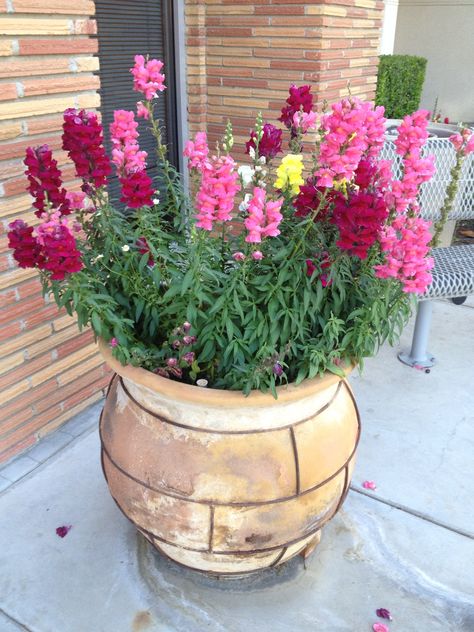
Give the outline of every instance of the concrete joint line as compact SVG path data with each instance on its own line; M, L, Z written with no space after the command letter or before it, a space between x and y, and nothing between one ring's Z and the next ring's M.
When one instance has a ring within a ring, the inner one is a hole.
M10 615L1 608L0 609L0 614L2 615L10 621L17 625L22 630L26 632L32 632L34 631L30 628L29 628L12 616Z
M363 490L357 488L351 485L350 489L355 492L371 499L419 518L425 521L460 535L474 540L474 533L469 532L435 519L428 515L395 502L385 499L381 497L377 497Z

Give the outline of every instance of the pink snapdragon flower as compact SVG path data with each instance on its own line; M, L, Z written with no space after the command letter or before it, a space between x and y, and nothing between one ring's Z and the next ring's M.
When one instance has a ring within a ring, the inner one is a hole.
M76 191L66 192L66 197L69 202L69 207L73 210L80 210L84 208L84 204L86 196L85 192Z
M148 108L144 105L142 101L138 101L137 104L137 117L143 118L146 120L150 119L149 118L149 112Z
M410 115L406 115L398 128L398 134L395 142L396 150L399 155L404 156L415 151L420 151L428 137L428 133L427 129L430 113L426 110L419 110Z
M147 152L140 150L138 142L138 132L134 112L117 109L114 113L114 120L110 127L112 144L112 159L116 166L122 188L121 201L131 208L140 208L144 206L151 206L154 194L151 179L146 172L146 164Z
M322 117L321 128L325 134L320 146L320 168L315 172L318 186L330 187L341 181L351 181L362 157L376 158L383 144L385 130L384 107L374 107L372 103L364 102L357 98L346 98L332 105L332 111Z
M196 226L205 230L211 231L216 220L222 222L231 220L235 197L239 189L237 166L233 158L227 155L219 158L215 156L202 164L202 178L200 187L196 197L197 219Z
M183 155L188 158L188 168L201 169L209 154L209 148L207 142L207 136L206 132L197 132L195 136L194 141L190 140L187 141L184 148Z
M249 232L245 239L246 242L255 243L260 243L265 236L277 237L280 233L278 227L283 217L280 212L283 202L283 198L273 201L266 201L266 193L265 189L258 187L254 187L253 192L253 196L249 203L248 210L248 216L245 220L245 226Z
M433 156L422 157L421 152L424 144L428 137L428 111L420 110L404 118L398 129L398 136L395 143L397 153L402 156L402 165L403 175L401 179L393 181L390 189L386 194L386 201L389 207L394 209L398 213L405 213L410 207L417 212L418 208L417 199L421 185L432 177L435 171L434 160Z
M134 78L134 90L143 93L148 101L156 97L157 93L162 91L167 87L164 85L165 75L160 72L164 64L159 60L153 59L146 61L143 55L137 55L134 57L135 63L134 67L130 70Z
M137 129L138 125L133 111L117 110L114 113L114 120L110 126L112 146L112 159L118 169L120 175L131 174L145 169L146 165L147 152L140 151L137 139L139 135Z
M434 263L432 257L427 256L430 250L429 244L432 238L429 228L431 223L426 221L419 217L409 217L399 214L390 225L383 228L380 235L381 252L385 254L385 263L375 266L376 276L380 278L396 278L402 283L404 292L423 294L433 278L429 272L433 267Z
M453 135L449 137L449 139L453 145L457 153L463 153L465 156L474 151L474 133L469 128L465 128L460 131L462 132Z
M302 111L297 111L293 116L293 127L299 129L303 134L316 127L317 121L318 116L316 112L312 111L308 113Z

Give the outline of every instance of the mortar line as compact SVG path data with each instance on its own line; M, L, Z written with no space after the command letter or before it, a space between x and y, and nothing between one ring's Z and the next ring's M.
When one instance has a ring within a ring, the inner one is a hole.
M16 625L17 625L23 630L27 632L33 632L33 630L22 623L12 616L10 615L6 612L0 606L0 614L1 614Z
M425 521L435 525L472 540L474 540L474 534L463 530L438 520L428 515L406 506L377 496L377 497L363 490L357 488L351 485L350 490L386 505L417 517Z

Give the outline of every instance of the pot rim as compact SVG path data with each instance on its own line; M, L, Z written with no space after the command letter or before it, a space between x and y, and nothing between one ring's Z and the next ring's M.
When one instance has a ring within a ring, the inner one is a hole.
M108 344L103 339L99 338L98 343L99 351L110 368L121 377L161 394L168 398L198 404L217 407L235 408L276 405L288 403L310 396L317 392L330 387L344 379L335 374L327 372L321 377L306 379L298 385L292 383L276 387L278 398L274 398L270 392L264 393L258 390L252 390L247 397L240 391L236 391L203 387L187 384L159 376L141 367L134 367L130 365L123 365L114 358ZM343 369L346 377L351 373L356 365L346 365Z

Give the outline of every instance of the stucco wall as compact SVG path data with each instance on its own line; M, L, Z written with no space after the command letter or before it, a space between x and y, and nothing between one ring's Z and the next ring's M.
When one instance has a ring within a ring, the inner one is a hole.
M473 80L474 64L474 0L428 0L400 0L399 4L394 53L419 55L428 58L427 73L422 98L421 106L432 110L436 97L443 117L447 116L452 121L474 121L474 84Z

